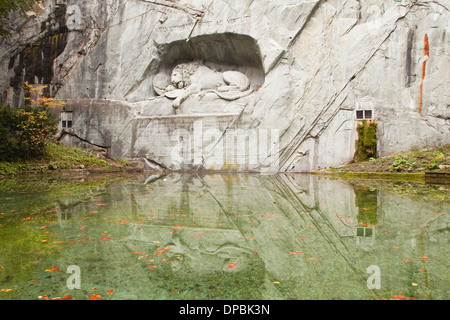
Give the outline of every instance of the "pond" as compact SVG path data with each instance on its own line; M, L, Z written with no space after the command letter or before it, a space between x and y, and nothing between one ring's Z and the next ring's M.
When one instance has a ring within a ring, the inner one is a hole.
M116 176L111 175L80 177L11 179L0 179L0 299L37 300L42 299L179 300L243 300L420 299L446 300L450 298L449 254L449 184L359 179L342 179L303 174L281 175L237 174L172 174L168 175Z

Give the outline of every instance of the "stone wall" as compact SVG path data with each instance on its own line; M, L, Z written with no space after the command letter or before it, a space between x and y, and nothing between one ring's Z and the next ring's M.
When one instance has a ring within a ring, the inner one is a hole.
M74 112L72 143L77 139L108 148L112 156L125 159L138 159L172 169L194 169L276 171L310 171L319 168L343 165L353 160L357 138L357 111L370 111L378 124L378 156L385 156L417 146L449 143L449 86L450 82L449 1L311 1L289 0L282 4L264 0L236 1L233 5L225 1L197 0L166 1L162 0L102 1L49 1L43 3L44 9L29 13L28 19L18 18L17 28L11 37L2 40L0 54L0 95L4 102L15 105L23 102L22 82L49 84L49 95L69 101L65 109ZM175 135L182 131L192 145L183 166L175 155L180 141ZM174 68L179 65L190 76L175 84L171 78ZM30 50L42 59L29 59ZM39 49L48 41L50 50ZM193 71L189 69L194 62L200 67ZM250 85L241 88L242 82Z

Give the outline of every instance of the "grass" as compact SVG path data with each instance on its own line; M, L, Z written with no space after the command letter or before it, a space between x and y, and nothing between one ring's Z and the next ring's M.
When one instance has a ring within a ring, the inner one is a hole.
M426 173L450 173L450 144L439 146L426 148L412 147L410 152L402 153L382 158L371 158L366 161L355 162L339 168L334 168L324 169L323 172L338 173L350 173L373 174L385 175L385 176L401 174L415 176L422 176Z
M13 162L0 161L0 175L13 176L20 172L28 171L41 172L48 172L57 170L74 169L112 168L117 166L111 164L104 160L93 156L88 151L73 147L68 147L55 143L51 143L46 146L45 155L38 159L24 160ZM120 163L120 166L127 166L127 163Z

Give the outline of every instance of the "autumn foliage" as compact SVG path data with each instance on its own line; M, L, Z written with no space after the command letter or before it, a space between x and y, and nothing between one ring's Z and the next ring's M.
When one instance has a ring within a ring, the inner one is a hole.
M25 87L27 94L25 107L16 108L10 108L6 106L0 106L0 161L11 161L19 159L26 159L38 157L44 154L45 147L51 140L57 131L57 120L49 111L48 109L63 105L65 103L54 99L40 96L40 92L44 87L38 87L25 83Z

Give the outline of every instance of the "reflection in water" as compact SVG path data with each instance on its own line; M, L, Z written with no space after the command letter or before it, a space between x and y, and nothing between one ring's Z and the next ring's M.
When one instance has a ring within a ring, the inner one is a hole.
M448 185L419 185L378 181L336 180L310 175L243 175L172 174L167 176L138 177L87 185L70 183L61 188L28 184L0 190L0 255L0 289L13 289L0 292L0 299L36 299L40 296L60 297L69 295L75 299L87 299L95 293L105 299L368 299L400 297L422 299L448 299ZM81 274L81 290L69 290L65 284L69 275L65 272L70 265L80 266ZM374 265L381 269L381 289L368 289L368 267Z

